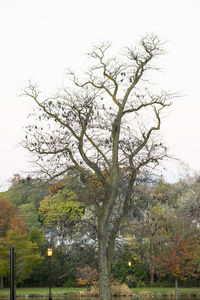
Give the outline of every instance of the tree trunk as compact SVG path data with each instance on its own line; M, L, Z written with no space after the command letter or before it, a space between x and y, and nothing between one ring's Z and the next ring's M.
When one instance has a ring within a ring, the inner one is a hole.
M154 283L154 273L155 275L154 269L150 268L150 282L151 284Z
M149 263L150 269L150 283L154 283L155 271L155 266L153 257L150 257L150 259L151 259Z
M0 277L0 288L3 289L4 287L3 275L0 275L1 279Z
M111 300L111 285L110 276L107 270L103 269L102 269L99 275L99 299L102 300Z
M178 280L176 276L175 279L175 299L178 300Z
M99 255L98 255L99 275L99 299L102 300L111 300L111 263L110 258L108 261L107 249L107 245L105 239L106 238L99 238L98 243L98 249Z

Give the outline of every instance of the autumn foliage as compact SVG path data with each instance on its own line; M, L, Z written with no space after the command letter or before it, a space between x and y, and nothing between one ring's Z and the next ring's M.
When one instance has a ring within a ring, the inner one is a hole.
M96 269L92 269L88 266L83 267L85 268L77 268L78 272L78 278L76 279L79 285L89 286L94 285L95 285L99 282L97 281L98 277L98 273Z
M64 187L64 183L63 180L59 180L59 181L49 187L49 189L48 189L51 194L57 194L59 190L63 188Z
M21 233L25 233L27 228L24 218L23 218L18 215L19 213L18 209L5 198L1 198L0 201L0 238L1 238L5 237L8 231L14 229L18 228Z
M189 277L195 277L197 276L196 272L197 270L196 266L199 253L198 247L197 240L191 237L181 238L177 236L173 238L172 242L167 248L166 246L166 251L162 252L156 259L157 269L159 274L163 277L168 274L174 277L184 281Z
M43 259L41 255L38 252L38 248L37 244L31 241L28 234L27 229L27 225L24 218L19 215L19 210L5 198L1 198L0 201L0 274L1 278L9 276L9 272L10 268L9 263L9 257L10 245L14 246L15 250L15 275L16 283L22 282L29 277L31 273L33 268L41 263Z

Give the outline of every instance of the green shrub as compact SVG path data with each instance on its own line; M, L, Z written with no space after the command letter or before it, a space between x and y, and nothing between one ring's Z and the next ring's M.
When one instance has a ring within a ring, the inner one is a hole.
M126 278L126 282L129 288L137 287L137 280L135 276L133 275L128 275Z
M70 278L68 278L65 283L64 286L65 287L76 287L77 285L76 279Z
M145 282L144 282L140 280L138 280L137 283L137 287L141 287L139 288L144 287L146 286Z

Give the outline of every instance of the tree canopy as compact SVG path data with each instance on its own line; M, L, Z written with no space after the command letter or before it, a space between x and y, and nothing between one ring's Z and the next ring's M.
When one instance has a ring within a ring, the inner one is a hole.
M27 230L27 225L24 218L20 216L18 209L6 199L0 199L0 274L1 278L2 278L9 275L10 269L9 261L10 247L11 245L15 247L16 257L16 283L22 282L26 278L30 275L34 267L42 262L42 257L39 253L37 244L29 239L29 236ZM1 279L1 285L3 285L3 280Z
M104 43L94 47L88 56L93 60L93 64L88 70L84 78L79 79L74 72L69 71L69 75L74 85L73 90L70 85L54 95L44 99L37 85L30 83L24 94L35 102L36 108L31 117L32 123L27 126L24 143L24 147L36 155L35 161L41 175L52 179L64 175L69 170L75 170L86 188L90 191L90 182L95 177L101 187L101 197L90 198L96 208L98 228L98 243L100 298L106 300L111 299L110 286L110 274L115 241L121 224L125 219L134 200L134 188L136 183L148 177L148 173L156 167L167 155L167 148L157 135L161 125L162 112L171 105L172 93L152 90L147 80L152 70L156 70L156 59L164 53L163 44L155 34L143 36L136 47L127 47L125 55L114 56L110 54L111 43Z
M65 237L65 230L69 233L72 228L74 223L83 216L84 209L80 202L77 201L77 196L73 192L66 189L62 189L55 194L47 196L41 201L39 210L39 214L41 219L47 227L52 227L57 228L58 232Z

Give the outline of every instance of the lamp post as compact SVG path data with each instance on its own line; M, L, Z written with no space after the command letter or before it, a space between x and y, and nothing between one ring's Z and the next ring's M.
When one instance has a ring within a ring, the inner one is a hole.
M15 255L14 248L12 245L10 248L10 277L11 281L10 288L10 300L14 300L16 299L15 282Z
M48 248L47 250L47 254L49 258L49 300L52 300L51 287L51 259L53 252L52 248Z
M127 278L129 288L131 284L131 271L130 273L131 269L132 263L131 261L128 261L128 267Z

